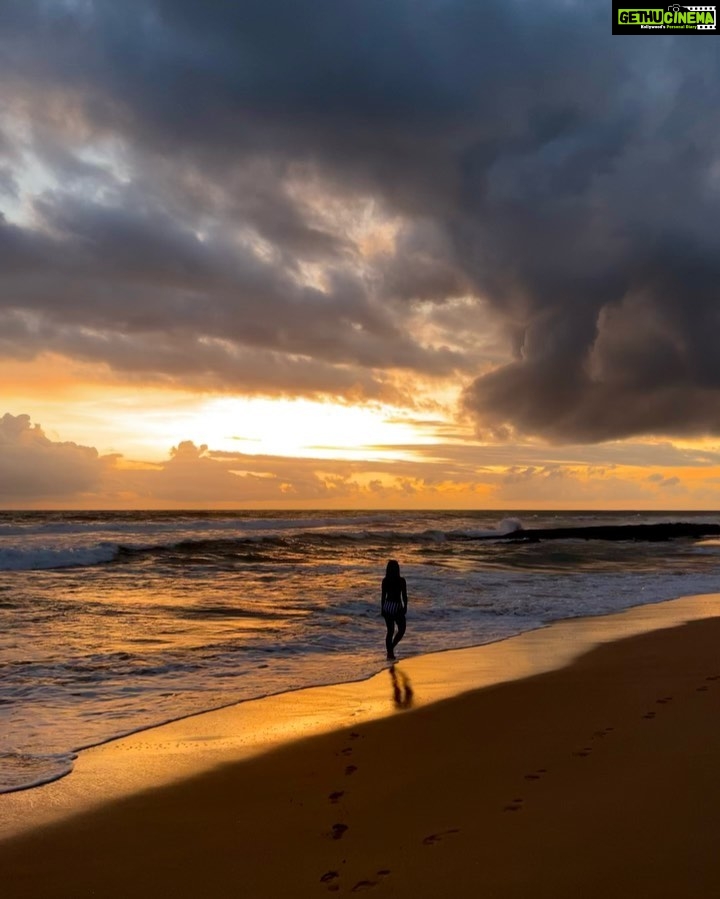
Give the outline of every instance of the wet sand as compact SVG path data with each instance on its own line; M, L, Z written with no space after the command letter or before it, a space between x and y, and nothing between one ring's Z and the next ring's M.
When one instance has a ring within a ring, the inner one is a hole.
M492 897L706 897L715 895L720 877L720 777L720 618L720 596L664 604L605 618L567 622L489 647L403 661L366 682L291 694L190 719L82 754L75 772L58 784L0 798L0 814L8 830L23 831L0 842L4 897L223 897L310 897L364 893L379 897L487 896ZM256 715L253 739L247 717Z

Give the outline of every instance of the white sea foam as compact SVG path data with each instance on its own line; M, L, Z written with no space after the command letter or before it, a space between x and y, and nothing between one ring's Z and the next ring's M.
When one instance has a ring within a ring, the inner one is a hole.
M463 528L451 530L448 534L452 537L462 537L470 539L475 538L489 538L506 536L523 528L523 522L518 518L510 517L512 518L504 518L498 523L496 527L481 529Z
M0 782L0 793L8 793L44 785L64 777L72 771L73 763L77 757L75 753L57 753L35 754L18 751L0 751L0 771L2 775Z
M106 543L102 543L94 546L83 546L59 548L40 546L25 548L20 546L0 547L0 570L11 571L49 569L82 566L88 566L110 561L117 556L118 546Z

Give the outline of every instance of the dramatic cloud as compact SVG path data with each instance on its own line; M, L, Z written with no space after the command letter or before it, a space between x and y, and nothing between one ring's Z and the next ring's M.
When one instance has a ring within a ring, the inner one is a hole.
M100 484L108 464L113 459L101 459L94 448L79 446L74 443L56 442L47 437L39 425L32 426L29 416L4 414L0 420L0 504L12 504L17 501L24 502L42 498L54 500L71 498L76 500L97 488Z
M0 0L0 267L0 353L25 359L48 350L141 376L218 389L374 397L396 395L406 377L464 388L463 407L484 433L532 433L554 441L593 442L637 434L720 433L720 365L715 345L720 331L720 117L716 114L720 61L712 39L613 38L606 2L471 0L261 0L234 4L218 0Z

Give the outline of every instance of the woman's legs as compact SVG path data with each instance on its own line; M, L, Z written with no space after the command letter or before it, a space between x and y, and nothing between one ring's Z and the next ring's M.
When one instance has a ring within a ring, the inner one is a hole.
M389 615L384 615L384 617L387 629L386 638L386 644L387 656L389 659L394 658L393 651L394 642L393 644L394 621L393 617Z
M399 615L395 618L395 622L398 626L398 630L392 642L392 649L396 646L404 636L406 628L406 620L405 615Z
M394 648L404 636L406 628L406 619L404 614L400 614L396 616L384 615L387 629L386 638L386 644L387 656L390 660L394 658ZM394 634L395 625L397 625L397 633Z

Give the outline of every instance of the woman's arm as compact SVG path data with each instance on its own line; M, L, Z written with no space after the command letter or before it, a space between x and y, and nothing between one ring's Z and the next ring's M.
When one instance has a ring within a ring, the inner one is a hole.
M383 578L382 582L381 593L381 615L383 611L383 603L385 599L386 595L386 582L384 578Z
M407 614L407 608L408 602L406 581L403 577L401 580L401 592L403 603L403 612Z

